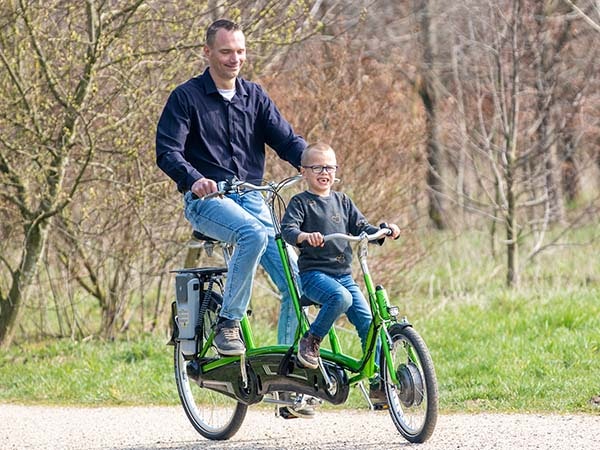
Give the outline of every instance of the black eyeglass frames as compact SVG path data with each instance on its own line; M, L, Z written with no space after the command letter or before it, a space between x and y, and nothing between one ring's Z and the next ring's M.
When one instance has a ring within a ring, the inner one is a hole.
M336 165L313 165L309 166L301 166L306 169L310 169L314 174L320 174L324 171L329 174L333 173L337 170L338 166Z

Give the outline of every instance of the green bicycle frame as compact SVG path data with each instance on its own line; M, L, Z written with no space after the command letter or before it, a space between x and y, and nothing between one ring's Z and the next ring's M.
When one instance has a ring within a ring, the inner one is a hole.
M358 257L364 277L364 281L373 318L367 337L362 357L357 359L343 353L340 342L334 327L329 330L328 337L331 349L321 348L321 356L328 360L336 363L355 374L349 378L349 385L353 385L365 379L372 379L377 373L378 366L375 360L375 350L378 338L381 342L381 350L385 356L385 360L389 366L388 370L393 382L398 383L395 371L391 364L392 358L385 325L396 319L389 314L389 303L386 295L378 297L379 286L376 288L372 280L366 261L368 241L364 240L360 242L360 249ZM294 348L296 351L298 341L311 326L301 306L298 285L291 267L287 246L281 235L278 218L275 216L272 203L267 202L271 213L276 232L275 239L290 295L292 299L296 316L299 325L296 332ZM246 357L277 353L286 354L289 350L288 345L272 345L256 347L248 317L245 314L240 323L240 327L246 347ZM209 371L240 360L240 356L227 356L208 362L204 365L204 370ZM198 350L198 356L201 358L208 353L215 335L211 334Z

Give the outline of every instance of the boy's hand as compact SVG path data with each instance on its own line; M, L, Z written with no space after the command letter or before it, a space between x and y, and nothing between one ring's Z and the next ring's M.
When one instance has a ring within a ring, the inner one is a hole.
M315 232L309 233L303 232L298 235L298 244L301 244L303 242L308 242L308 244L314 247L324 247L324 242L323 235L319 232Z
M395 224L388 224L388 228L392 231L391 237L394 239L398 239L398 238L400 234L400 228Z

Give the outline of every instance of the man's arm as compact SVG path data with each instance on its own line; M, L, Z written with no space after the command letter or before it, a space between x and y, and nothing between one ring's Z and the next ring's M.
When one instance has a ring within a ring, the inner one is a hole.
M287 161L299 171L301 162L301 154L307 146L307 144L303 137L294 133L292 126L283 117L277 107L264 90L259 87L259 94L262 97L261 102L262 108L261 115L265 133L265 141L270 147L274 149L280 158Z
M190 128L190 119L181 97L175 90L169 97L161 115L157 126L156 143L156 163L167 175L177 183L178 191L183 192L190 190L195 181L203 178L202 174L195 169L184 157L185 144Z

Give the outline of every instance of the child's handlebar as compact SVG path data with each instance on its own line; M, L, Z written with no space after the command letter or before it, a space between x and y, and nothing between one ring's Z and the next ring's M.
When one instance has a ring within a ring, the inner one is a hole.
M372 234L368 234L364 232L357 236L354 236L341 233L334 233L323 236L324 242L327 242L336 239L341 239L349 241L363 241L361 240L374 241L383 238L392 234L392 230L384 227Z

